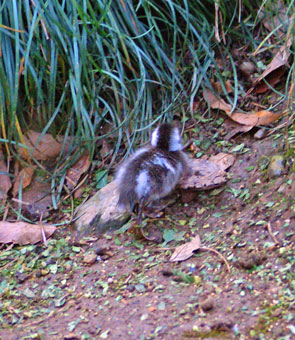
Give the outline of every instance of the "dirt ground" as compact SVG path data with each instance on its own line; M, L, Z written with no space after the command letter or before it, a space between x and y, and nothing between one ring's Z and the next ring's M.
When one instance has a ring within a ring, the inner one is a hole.
M152 242L139 237L138 233L123 230L99 236L94 233L85 238L81 244L71 245L70 240L71 232L64 228L48 242L48 246L2 247L0 254L0 325L0 338L4 340L29 339L112 339L137 340L160 339L168 340L195 339L253 339L282 340L295 339L295 279L294 218L295 214L294 175L290 156L277 175L269 170L271 157L276 154L284 155L283 148L286 138L283 133L274 134L259 141L250 132L219 146L210 152L228 151L236 156L235 164L228 170L229 180L221 187L192 194L191 200L184 204L181 193L174 193L175 202L165 210L165 215L157 220L146 221L144 232L157 229L165 236L161 243ZM193 256L183 262L168 262L175 248L197 235L201 236L202 246L209 248L196 251Z

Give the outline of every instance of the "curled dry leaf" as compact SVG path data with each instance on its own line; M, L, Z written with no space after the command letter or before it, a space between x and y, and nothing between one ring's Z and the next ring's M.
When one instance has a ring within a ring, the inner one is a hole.
M20 148L20 154L22 158L26 159L35 158L38 160L45 160L57 157L60 153L62 149L62 143L57 140L50 134L44 134L36 147L37 142L40 137L41 133L30 130L24 137L24 144L32 149L30 150L24 148ZM63 138L58 138L61 139Z
M281 80L281 76L285 73L285 66L287 65L290 54L291 54L290 47L292 43L293 37L287 40L286 44L284 44L276 54L270 63L265 70L255 81L252 88L248 89L247 95L253 92L258 93L263 93L267 91L269 87L265 82L261 82L262 79L265 79L272 87Z
M89 155L87 152L86 154L81 156L79 160L67 171L66 182L67 186L70 190L77 185L79 179L83 173L87 171L90 165Z
M199 236L200 235L196 235L191 241L177 247L176 248L169 261L171 262L182 261L183 261L191 257L194 253L194 251L199 249L201 245L201 240Z
M5 173L7 172L7 167L3 159L3 155L0 149L0 172L4 172L2 173L0 173L0 200L1 200L5 198L7 193L11 187L12 185L11 181L8 175L4 174Z
M240 124L251 126L266 125L271 123L275 121L283 115L284 113L277 114L266 110L263 110L258 112L254 112L247 114L241 112L235 111L231 113L232 106L228 104L221 98L217 98L209 89L203 90L203 95L209 104L212 109L219 109L223 111L227 114L229 118Z
M29 186L32 180L33 175L36 167L31 165L26 167L19 172L14 183L14 185L12 191L13 196L16 197L19 191L19 186L22 178L22 189L23 189Z
M48 238L55 232L56 228L55 226L46 224L42 225L34 225L29 223L23 222L19 222L11 223L13 222L0 221L0 243L13 243L22 245L31 244L35 244L43 239L42 234L42 228L43 228L46 238Z
M206 190L211 189L221 185L225 183L227 179L227 175L225 171L224 171L215 163L211 161L202 159L195 159L190 161L191 175L188 177L184 177L180 179L179 184L180 189L185 189Z
M230 112L232 107L228 104L221 98L216 97L214 93L210 90L209 89L205 89L203 92L203 96L204 98L209 104L212 109L218 109L227 112L227 111Z

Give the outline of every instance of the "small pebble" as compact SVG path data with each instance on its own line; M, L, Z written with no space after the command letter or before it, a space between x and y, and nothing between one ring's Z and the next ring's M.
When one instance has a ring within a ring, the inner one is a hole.
M200 304L200 307L205 311L209 311L213 309L214 307L214 299L211 297L206 298L204 301L203 300Z
M284 171L285 165L284 157L281 155L275 155L271 157L270 163L268 167L268 176L270 179L276 177L278 177L282 175Z
M92 253L90 254L88 254L84 256L83 261L85 263L91 265L95 263L97 259L97 255Z
M251 62L249 61L245 61L241 63L240 67L239 67L241 71L248 73L252 73L256 70L256 66Z
M65 335L64 335L63 339L68 340L79 340L82 338L77 334L73 333L69 333Z
M265 129L260 129L254 134L254 138L259 140L260 139L264 138L266 136L267 132L267 130Z

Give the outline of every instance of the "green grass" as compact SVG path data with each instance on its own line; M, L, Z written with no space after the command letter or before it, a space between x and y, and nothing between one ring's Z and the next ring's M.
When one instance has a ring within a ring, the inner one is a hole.
M60 195L67 170L87 148L92 159L95 155L100 161L100 141L107 141L111 146L111 154L107 164L108 169L118 160L120 147L127 155L136 143L146 142L152 125L159 121L177 119L183 122L190 117L194 118L194 102L204 87L211 87L210 78L221 82L228 99L236 106L238 82L235 61L229 52L231 46L242 39L244 44L250 44L254 52L261 42L254 28L261 26L258 11L267 10L275 15L277 10L269 9L274 2L260 2L243 1L240 9L238 2L220 1L219 8L218 26L221 39L226 37L226 47L215 39L215 1L177 1L85 0L21 0L5 0L0 4L0 120L1 124L0 141L8 156L18 157L18 143L23 143L23 135L29 129L64 137L65 141L71 138L71 146L68 150L64 149L51 172L52 187L57 189L56 198ZM233 100L228 97L224 85L225 79L216 62L216 55L221 55L226 60L230 60L230 68L235 80L235 91ZM289 1L287 9L291 12L293 2ZM36 159L29 160L40 165Z

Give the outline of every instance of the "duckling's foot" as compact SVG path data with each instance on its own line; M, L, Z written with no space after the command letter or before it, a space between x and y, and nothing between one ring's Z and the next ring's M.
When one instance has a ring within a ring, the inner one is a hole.
M171 197L171 198L162 199L158 201L150 202L144 209L144 215L151 218L159 218L163 216L164 214L164 209L169 206L175 202L175 199Z

